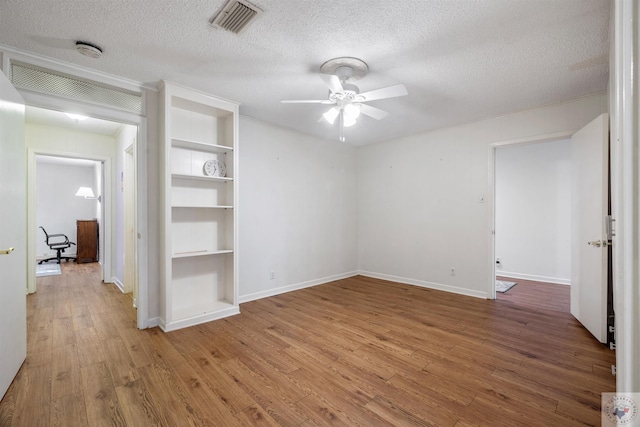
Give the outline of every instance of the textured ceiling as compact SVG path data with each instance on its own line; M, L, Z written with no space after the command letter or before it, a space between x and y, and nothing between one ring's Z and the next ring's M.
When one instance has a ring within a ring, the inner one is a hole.
M240 35L210 27L209 20L227 0L1 0L0 5L0 44L10 46L153 85L165 79L242 103L241 114L325 138L338 139L338 127L317 121L328 106L280 104L280 99L323 99L328 92L317 74L321 63L338 56L356 56L368 63L371 72L357 83L362 92L399 83L406 85L408 96L369 103L391 113L381 122L363 116L356 126L346 129L347 143L359 145L387 140L445 126L562 101L606 90L608 71L608 47L610 0L352 0L339 2L326 0L254 0L265 11ZM86 58L74 50L75 40L89 41L102 47L105 54L99 59Z

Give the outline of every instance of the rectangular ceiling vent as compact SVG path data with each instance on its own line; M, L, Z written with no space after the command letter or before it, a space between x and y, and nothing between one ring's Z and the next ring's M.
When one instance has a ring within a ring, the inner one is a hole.
M210 22L212 26L226 30L238 34L249 26L249 25L262 11L261 9L245 0L229 0L216 16L212 18Z
M142 113L142 97L140 93L134 93L118 88L106 87L91 81L81 80L72 76L63 75L53 71L28 64L17 63L13 62L11 66L11 81L15 87L48 95L55 95L63 97L137 113Z

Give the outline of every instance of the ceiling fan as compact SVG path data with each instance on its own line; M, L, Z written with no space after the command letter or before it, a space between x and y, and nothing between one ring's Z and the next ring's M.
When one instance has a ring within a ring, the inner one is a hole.
M321 118L332 124L339 119L340 141L345 142L344 128L354 125L357 119L361 113L380 121L387 116L388 112L366 104L365 102L408 95L405 85L398 84L362 93L360 93L359 88L350 82L363 78L368 73L368 67L366 63L358 58L348 57L341 57L329 60L320 67L320 76L330 91L328 99L320 100L281 100L282 103L322 104L333 105Z

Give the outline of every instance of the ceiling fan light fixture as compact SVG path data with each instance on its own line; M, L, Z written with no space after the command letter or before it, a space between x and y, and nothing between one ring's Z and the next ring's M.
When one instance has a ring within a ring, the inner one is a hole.
M340 110L336 107L332 107L332 108L323 114L323 116L325 119L329 124L333 124L338 116Z
M345 114L344 117L343 122L343 126L346 127L350 127L356 124L357 121L356 118L352 117L350 117Z
M354 121L359 117L361 108L361 104L356 104L350 103L352 104L347 104L344 108L345 120L349 120L353 119Z
M368 72L368 65L360 59L352 57L339 57L325 62L320 68L320 77L329 91L328 99L296 100L282 100L281 103L322 104L331 104L335 106L324 113L318 121L326 120L329 124L333 125L339 116L339 140L345 142L344 128L355 125L361 113L376 120L380 120L388 116L387 112L378 108L365 104L371 101L408 95L406 88L401 84L371 90L361 93L358 87L352 82L365 76Z

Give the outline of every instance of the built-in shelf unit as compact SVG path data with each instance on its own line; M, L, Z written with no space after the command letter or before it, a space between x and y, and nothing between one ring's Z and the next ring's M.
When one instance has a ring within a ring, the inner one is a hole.
M167 82L162 82L160 96L162 128L161 191L161 296L160 327L167 332L239 313L237 278L237 263L238 137L238 104ZM205 162L222 163L226 171L220 174L220 168L212 172L205 169Z

